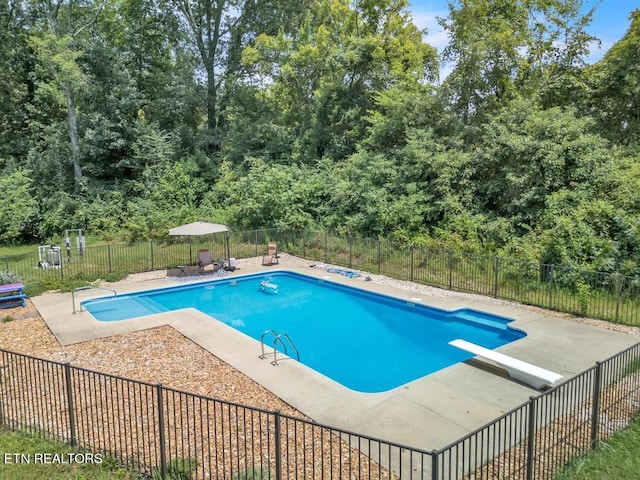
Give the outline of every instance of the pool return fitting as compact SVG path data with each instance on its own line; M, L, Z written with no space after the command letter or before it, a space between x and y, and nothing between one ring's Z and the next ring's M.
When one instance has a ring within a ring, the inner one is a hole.
M273 359L270 363L274 366L278 366L277 359L277 353L276 346L279 342L282 346L284 350L285 355L288 355L287 347L282 338L286 339L290 346L295 350L296 356L297 361L300 361L299 352L292 341L290 337L285 333L279 334L273 330L266 330L261 336L260 340L261 342L261 349L262 353L258 358L262 359L266 359L265 348L265 338L268 334L272 334L274 336L273 347Z

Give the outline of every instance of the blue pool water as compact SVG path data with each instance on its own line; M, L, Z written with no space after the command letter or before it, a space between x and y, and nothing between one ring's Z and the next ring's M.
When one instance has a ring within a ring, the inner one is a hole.
M465 308L451 312L326 281L290 272L274 272L267 275L261 274L121 295L115 297L87 300L81 303L97 320L114 321L189 307L193 307L257 340L267 330L288 334L300 353L300 362L353 390L372 393L386 391L472 357L472 355L447 344L450 340L461 338L492 349L526 336L524 332L508 327L510 319ZM277 285L277 294L259 290L263 279ZM272 348L273 336L269 336L268 346Z

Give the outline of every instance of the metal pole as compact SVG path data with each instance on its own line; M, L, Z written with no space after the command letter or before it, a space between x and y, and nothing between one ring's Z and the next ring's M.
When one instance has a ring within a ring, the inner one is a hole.
M150 254L151 266L151 270L154 270L154 258L153 241L151 240L149 241L150 249Z
M76 441L76 437L75 430L76 432L74 409L73 394L71 376L71 370L70 363L68 362L64 364L66 390L67 402L69 421L70 441L70 445L75 446L77 442Z
M108 259L109 273L113 273L112 264L111 245L109 243L107 246Z
M494 297L497 298L498 296L498 289L499 269L499 258L495 256L494 273Z
M453 289L452 288L452 279L453 259L453 253L450 249L448 252L449 273L449 290Z
M438 460L439 454L438 450L434 449L431 453L432 464L431 468L432 472L432 480L438 480L439 476L438 466Z
M620 296L621 296L621 284L620 280L621 274L618 273L616 276L616 308L615 319L618 320L619 318Z
M552 294L553 288L554 267L554 265L550 265L549 284L549 308L553 310L553 292Z
M352 252L353 238L351 237L349 237L349 268L352 268Z
M410 247L410 281L412 281L413 283L414 277L414 246L413 243Z
M280 412L276 410L274 413L275 415L275 448L276 452L275 465L275 476L276 480L282 480L282 468L281 435L281 425Z
M324 262L327 263L328 261L328 234L325 230L325 257Z
M230 244L229 235L228 231L226 232L225 233L225 239L227 254L227 265L230 266Z
M599 360L596 364L593 395L592 406L592 417L591 440L591 444L592 448L596 448L598 442L599 426L600 395L602 370L602 364Z
M381 272L381 242L382 241L378 240L378 274L382 273Z
M258 232L259 231L255 230L254 238L255 250L255 255L257 258L258 254Z
M156 384L156 391L158 411L158 422L160 450L160 470L162 479L167 479L167 474L166 447L165 443L166 441L165 434L163 400L162 390L163 390L162 384Z
M533 460L535 449L535 421L536 411L535 404L536 398L532 396L529 403L528 430L527 458L526 471L526 480L533 480Z

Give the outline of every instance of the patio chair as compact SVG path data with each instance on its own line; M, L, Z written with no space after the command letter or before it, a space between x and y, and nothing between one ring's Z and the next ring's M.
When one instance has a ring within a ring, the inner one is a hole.
M198 251L198 264L201 272L211 271L215 271L217 266L217 262L214 262L213 258L209 249L203 249Z
M267 250L263 255L262 264L266 266L280 263L279 262L279 256L277 252L277 242L269 242Z

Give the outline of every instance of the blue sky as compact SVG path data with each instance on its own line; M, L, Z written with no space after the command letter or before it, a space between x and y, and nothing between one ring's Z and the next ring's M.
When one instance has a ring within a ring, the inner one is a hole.
M635 9L640 9L640 0L584 0L585 10L598 3L589 32L601 40L601 48L594 46L587 61L591 63L598 61L611 46L623 37L630 24L629 16L631 11ZM427 42L441 51L447 43L447 38L437 22L436 16L445 17L448 11L447 6L447 0L409 0L414 23L420 27L428 29Z

